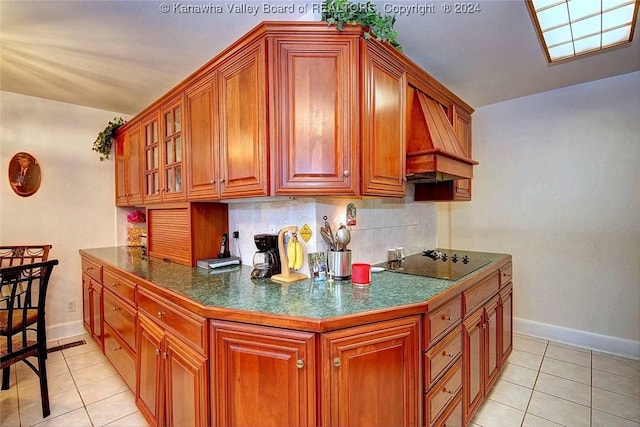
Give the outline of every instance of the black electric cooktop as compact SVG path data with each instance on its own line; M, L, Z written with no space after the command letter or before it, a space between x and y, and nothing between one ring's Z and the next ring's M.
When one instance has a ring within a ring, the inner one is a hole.
M399 260L389 261L377 264L375 266L384 267L389 271L406 274L430 277L451 280L456 280L488 264L490 261L484 259L476 253L470 253L461 251L441 250L427 250L422 253L415 254L407 256L404 260Z

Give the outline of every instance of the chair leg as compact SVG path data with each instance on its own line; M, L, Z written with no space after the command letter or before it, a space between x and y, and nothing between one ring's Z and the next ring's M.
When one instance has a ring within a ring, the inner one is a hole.
M10 366L6 366L2 371L2 385L1 389L3 390L7 390L9 389L10 381Z
M48 385L46 369L46 344L42 346L38 355L38 365L40 383L41 397L42 408L43 418L49 417L50 413L50 407L48 391Z

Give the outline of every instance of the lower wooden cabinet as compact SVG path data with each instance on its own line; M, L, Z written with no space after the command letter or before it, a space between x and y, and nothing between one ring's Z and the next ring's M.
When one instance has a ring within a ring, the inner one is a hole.
M219 321L211 321L211 394L212 422L213 426L237 427L244 426L281 427L316 426L316 383L315 334L276 328Z
M208 393L208 361L207 357L155 323L143 314L139 314L138 327L138 339L139 345L136 369L137 375L136 402L143 414L151 424L161 426L209 426Z
M321 425L328 426L415 426L419 424L420 390L419 386L420 362L420 316L413 316L325 333L321 335L322 396L320 402L322 420Z

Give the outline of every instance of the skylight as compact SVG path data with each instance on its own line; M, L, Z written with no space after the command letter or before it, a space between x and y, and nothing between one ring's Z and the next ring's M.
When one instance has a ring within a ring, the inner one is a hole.
M637 14L638 3L633 0L525 0L549 62L555 62L631 42Z

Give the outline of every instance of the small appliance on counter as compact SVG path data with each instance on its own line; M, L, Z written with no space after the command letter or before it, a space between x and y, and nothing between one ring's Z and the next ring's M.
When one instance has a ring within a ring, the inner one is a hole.
M255 253L253 259L253 265L254 267L251 273L251 278L268 278L281 272L280 258L278 251L278 234L256 234L254 237L254 242L258 250Z
M220 250L217 258L214 258L197 260L196 266L203 269L212 269L234 265L239 265L241 261L239 257L232 256L229 250L228 240L228 236L225 232L222 236Z

